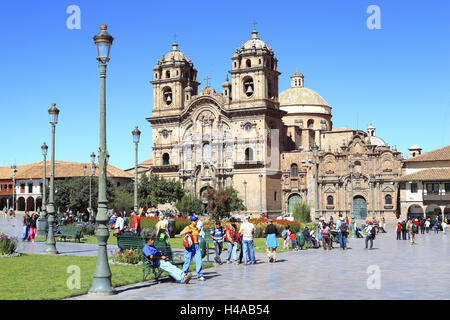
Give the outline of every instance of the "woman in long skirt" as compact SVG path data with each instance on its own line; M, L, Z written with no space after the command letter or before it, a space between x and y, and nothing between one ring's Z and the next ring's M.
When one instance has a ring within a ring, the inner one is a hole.
M266 249L267 255L269 259L269 262L274 263L276 260L276 250L278 246L277 235L277 230L275 226L273 224L271 219L268 220L269 224L266 228L265 232L266 236L266 242L265 240L266 245Z

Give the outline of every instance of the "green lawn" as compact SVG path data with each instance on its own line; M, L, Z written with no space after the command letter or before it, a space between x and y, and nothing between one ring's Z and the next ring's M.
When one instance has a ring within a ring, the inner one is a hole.
M76 256L23 254L19 257L0 259L0 300L47 300L60 299L87 293L92 284L97 257L80 257ZM110 265L112 276L112 283L114 287L135 283L142 281L142 266L126 266ZM67 268L74 265L80 267L80 272L81 288L70 290L67 285L67 281L72 274L67 272ZM212 267L213 263L203 262L203 267L208 268ZM195 264L191 264L190 270L195 270ZM153 275L146 279L152 279ZM168 276L164 272L163 276Z

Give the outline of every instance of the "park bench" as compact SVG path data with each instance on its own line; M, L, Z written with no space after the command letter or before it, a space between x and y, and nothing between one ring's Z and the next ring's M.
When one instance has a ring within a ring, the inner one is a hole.
M175 255L172 250L170 246L163 240L156 240L154 246L160 251L162 255L167 257L167 261L171 263L176 266L184 266L184 255L180 254L181 255ZM143 281L145 281L146 277L152 273L152 271L155 276L155 280L159 282L159 278L163 272L163 270L156 266L153 260L145 256L142 251L143 269Z
M125 249L138 249L142 250L145 244L145 240L143 238L136 236L130 236L132 237L124 236L119 236L118 239L118 246L122 252Z
M78 242L81 242L82 231L82 227L80 226L60 226L60 233L56 235L58 236L65 241L69 237L74 238L75 242L78 238Z

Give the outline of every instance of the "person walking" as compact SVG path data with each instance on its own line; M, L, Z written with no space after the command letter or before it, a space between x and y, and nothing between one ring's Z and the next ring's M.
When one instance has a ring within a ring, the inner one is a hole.
M278 246L277 236L278 232L271 219L268 220L268 225L265 230L264 233L266 236L266 241L265 239L267 257L268 257L270 263L275 263L276 259L276 250Z
M431 222L430 223L430 218L427 218L425 222L425 229L427 234L429 233Z
M443 234L446 234L447 223L447 219L444 219L443 223L442 221L442 226Z
M117 215L117 218L115 222L114 227L113 236L116 236L117 238L117 245L120 250L119 236L123 233L125 220L124 219L122 216L123 215L119 212Z
M215 252L215 256L214 260L221 266L222 262L220 258L220 254L222 253L223 247L223 237L224 233L223 229L219 220L215 221L215 226L211 229L210 234L211 237L214 241Z
M156 239L161 240L159 239L164 240L168 245L168 240L170 237L170 235L168 231L168 223L164 216L160 214L159 219L159 220L155 227L156 229L156 235L157 235Z
M188 272L192 259L194 259L196 267L197 279L200 281L205 281L202 270L202 257L198 239L199 237L199 229L196 227L198 218L195 216L190 216L190 224L181 231L180 236L183 236L189 234L192 238L193 244L190 248L185 247L185 261L182 269L185 274L188 274Z
M434 232L435 233L437 234L439 230L438 221L439 220L435 219L434 222L433 226Z
M29 211L25 211L25 214L23 218L22 225L23 223L23 227L22 240L24 241L28 240L29 231L30 221Z
M420 228L420 233L423 234L425 233L425 222L421 217L419 222Z
M376 235L376 231L371 221L368 221L366 229L366 233L365 246L366 250L368 247L368 243L370 240L370 249L372 249L373 245L373 240L375 239Z
M323 222L323 226L320 232L321 232L322 238L322 245L324 250L327 250L327 246L328 247L330 251L332 249L331 240L331 231L327 224Z
M340 249L341 247L344 251L346 248L347 239L348 231L348 225L346 224L344 219L340 213L339 217L339 221L338 219L336 226L336 230L338 231L338 236L340 244Z
M411 236L410 235L410 234L412 226L412 222L411 219L408 219L407 223L406 224L406 230L408 238L409 241Z
M233 262L234 264L238 264L236 255L238 244L238 235L237 230L236 221L234 217L230 217L230 223L226 226L225 231L225 237L224 241L226 241L228 254L226 259L227 263L229 263Z
M282 233L282 237L284 241L283 244L283 248L285 249L289 249L290 233L291 233L289 229L290 229L290 226L288 224L283 231Z
M418 219L415 219L411 226L411 229L410 234L411 232L410 239L410 243L413 244L415 243L415 235L418 234L419 227L419 223Z
M407 230L406 225L406 221L403 220L401 223L402 229L401 227L402 236L402 240L406 240L406 234Z
M242 237L243 247L243 259L244 265L250 264L254 264L256 263L254 251L254 244L253 240L255 233L255 226L251 223L249 221L249 217L246 217L243 224L242 224L240 228L239 233ZM251 261L248 261L247 256L248 252L249 253Z
M35 242L35 238L37 225L37 221L38 217L36 213L35 212L31 215L29 225L29 235L28 240L32 242L33 243Z
M397 225L396 229L397 233L397 240L401 240L402 228L402 226L400 222L398 222Z

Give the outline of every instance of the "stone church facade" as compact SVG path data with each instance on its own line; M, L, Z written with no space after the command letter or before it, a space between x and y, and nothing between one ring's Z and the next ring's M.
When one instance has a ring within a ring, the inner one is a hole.
M393 181L401 172L401 154L388 146L383 140L375 135L375 128L371 126L365 131L344 128L333 130L332 109L315 91L304 87L304 76L296 71L291 77L291 88L279 93L277 62L274 51L258 37L258 32L254 30L250 39L237 49L231 60L230 79L227 75L220 94L207 84L200 90L194 63L179 50L177 43L173 43L172 50L159 60L153 70L153 114L146 120L151 123L153 134L153 151L151 172L168 178L179 180L185 189L200 197L209 187L218 188L233 186L238 192L247 208L247 214L277 216L290 213L296 202L305 201L314 206L315 193L314 182L315 175L314 162L311 146L315 144L320 148L317 156L319 208L320 215L327 217L338 213L349 214L352 194L355 211L362 220L373 210L378 215L395 215L397 208L396 186ZM354 164L354 173L350 180L349 163Z

